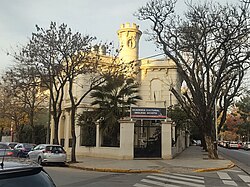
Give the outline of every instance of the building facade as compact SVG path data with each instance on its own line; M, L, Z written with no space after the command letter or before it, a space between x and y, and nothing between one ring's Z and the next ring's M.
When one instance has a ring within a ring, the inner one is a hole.
M96 126L96 146L81 146L81 128L76 125L76 134L77 138L76 151L76 155L124 159L129 159L151 157L169 159L173 158L175 154L183 150L189 144L186 132L178 132L178 138L176 137L175 126L169 119L147 118L142 117L140 118L131 118L120 120L120 147L102 147L102 134L97 121ZM173 86L180 91L181 83L175 63L169 59L165 58L161 59L139 59L139 41L142 33L139 29L139 25L127 23L121 25L117 33L118 35L120 46L119 60L125 63L137 62L136 70L138 73L136 78L140 85L140 89L139 94L142 98L135 107L142 109L163 110L172 105L177 103L176 99L169 90L171 86ZM59 130L59 138L60 142L68 153L70 153L71 141L71 136L69 100L66 93L63 106L64 111L60 121ZM91 98L88 96L79 107L77 112L80 113L90 106ZM73 88L75 93L80 95L84 92L84 88L76 86ZM51 127L51 140L53 140L53 121ZM84 82L83 77L79 76L76 81ZM109 59L110 57L106 57L103 53L103 58Z

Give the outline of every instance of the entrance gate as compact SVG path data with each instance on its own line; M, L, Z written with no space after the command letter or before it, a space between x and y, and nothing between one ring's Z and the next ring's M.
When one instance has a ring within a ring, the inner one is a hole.
M160 158L161 158L161 125L160 121L156 120L140 120L135 123L134 146L134 158L144 158L148 157L155 158L153 157Z

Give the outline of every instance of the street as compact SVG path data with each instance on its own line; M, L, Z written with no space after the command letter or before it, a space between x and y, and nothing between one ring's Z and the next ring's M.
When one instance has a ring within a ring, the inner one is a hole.
M87 171L76 169L69 168L65 167L61 167L45 166L45 170L47 171L54 181L56 183L57 187L83 187L81 186L88 187L113 187L111 186L117 187L115 186L123 187L132 186L142 178L146 176L145 174L134 174L120 173L98 172Z
M76 169L69 168L65 167L55 167L45 166L45 170L49 173L58 187L118 187L116 186L123 187L152 187L156 186L177 187L191 186L192 187L226 187L230 185L235 186L243 187L250 186L250 176L238 168L235 168L226 170L209 172L197 173L148 173L136 174L120 173L98 172L87 171Z
M150 173L122 173L100 172L88 171L66 167L48 166L44 166L45 170L49 173L58 187L114 187L118 186L121 187L129 187L127 186L136 187L152 187L156 186L179 187L189 186L194 187L217 187L236 186L243 187L250 186L250 177L249 173L250 163L249 161L250 157L250 151L245 151L241 149L238 150L234 149L228 149L219 147L218 149L221 156L234 162L237 166L231 169L207 172L174 172Z
M240 168L246 172L250 175L250 151L246 151L242 149L229 149L218 147L219 152L223 157L228 159L232 161Z

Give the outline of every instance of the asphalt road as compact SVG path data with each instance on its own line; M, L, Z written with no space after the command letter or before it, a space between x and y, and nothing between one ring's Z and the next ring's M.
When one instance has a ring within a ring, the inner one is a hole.
M52 178L58 187L126 187L152 187L157 186L182 187L186 186L199 187L221 187L234 186L243 187L250 186L250 151L240 150L227 149L219 147L219 153L225 158L232 160L238 167L227 170L209 172L199 173L169 173L155 174L143 173L139 174L123 173L95 172L76 169L66 167L46 166L44 168L49 174Z
M220 154L225 158L226 158L232 161L241 169L250 175L250 151L242 150L244 149L231 149L223 148L219 147L218 149Z
M250 186L250 176L238 168L237 167L229 170L215 171L211 172L193 173L152 173L136 174L120 173L98 172L87 171L76 169L69 168L65 167L51 167L45 166L45 170L49 173L58 187L153 187L157 186L174 187L185 187L189 186L194 187L223 187L234 186L243 187Z
M120 173L98 172L87 171L76 169L69 168L65 167L57 167L45 166L44 168L49 174L50 175L57 186L58 187L112 187L125 187L132 186L142 178L146 175L144 174L136 174Z

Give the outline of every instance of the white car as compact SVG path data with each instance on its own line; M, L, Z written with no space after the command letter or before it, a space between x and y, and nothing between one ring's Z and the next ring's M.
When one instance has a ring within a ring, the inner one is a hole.
M58 145L44 144L38 144L33 150L28 153L28 158L36 162L41 165L45 163L58 163L65 164L67 157L66 153L62 146Z
M245 150L250 150L250 142L245 142L243 148Z

